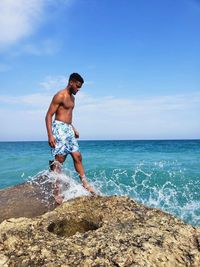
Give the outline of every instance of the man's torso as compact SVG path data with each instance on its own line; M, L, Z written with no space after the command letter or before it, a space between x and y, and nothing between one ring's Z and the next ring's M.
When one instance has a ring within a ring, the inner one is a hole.
M66 90L67 89L65 89L61 91L57 94L60 94L62 100L57 109L55 115L55 119L70 124L72 123L72 114L75 103L74 98L74 96L69 94Z

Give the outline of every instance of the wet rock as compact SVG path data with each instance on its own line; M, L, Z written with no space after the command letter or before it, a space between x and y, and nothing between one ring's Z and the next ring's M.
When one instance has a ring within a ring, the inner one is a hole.
M25 183L18 185L5 189L0 190L0 222L11 217L15 218L22 217L34 217L43 214L48 211L53 210L57 205L53 197L52 190L53 186L46 175L37 177L34 181Z
M45 214L32 219L28 218L22 218L6 220L0 224L0 266L28 266L79 266L84 267L91 266L95 267L100 266L115 266L126 267L130 266L147 267L155 266L162 267L185 266L200 267L200 251L199 247L200 233L200 229L186 224L180 220L172 216L157 209L152 209L137 203L126 197L114 197L80 197L62 204L54 210Z

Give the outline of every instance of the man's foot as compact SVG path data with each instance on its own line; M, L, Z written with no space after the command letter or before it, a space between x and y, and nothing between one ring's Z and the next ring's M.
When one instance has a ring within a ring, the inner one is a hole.
M93 186L90 186L85 177L81 179L83 187L89 192L93 195L97 195L96 194L93 188L91 187Z

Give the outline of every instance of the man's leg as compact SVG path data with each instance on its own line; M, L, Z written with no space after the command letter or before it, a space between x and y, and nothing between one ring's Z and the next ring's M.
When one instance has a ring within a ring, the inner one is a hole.
M88 183L85 176L84 168L82 162L82 156L80 152L79 151L71 153L71 155L73 159L75 169L78 173L81 180L83 184L83 187L87 189L89 192L94 194L95 193L93 189Z
M61 173L62 165L64 162L66 158L66 156L62 155L55 155L55 159L54 160L50 160L49 163L50 166L50 170L56 172Z
M61 173L61 167L64 162L66 158L66 156L62 155L57 155L56 154L55 159L52 163L50 167L52 171L59 173ZM61 190L61 184L59 180L60 179L56 179L55 184L54 193L54 197L57 203L60 204L63 202L63 197L61 193L62 193Z

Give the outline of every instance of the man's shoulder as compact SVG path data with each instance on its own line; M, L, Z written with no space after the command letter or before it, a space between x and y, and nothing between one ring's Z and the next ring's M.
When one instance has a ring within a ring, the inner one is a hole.
M66 89L63 89L59 91L54 95L53 100L54 102L61 103L65 102L71 99L71 97L69 93Z
M64 97L62 91L61 93L62 90L58 92L53 96L52 102L54 103L58 103L56 104L63 102Z
M54 97L58 98L62 98L61 99L66 97L67 95L66 89L63 89L59 91L54 95Z

